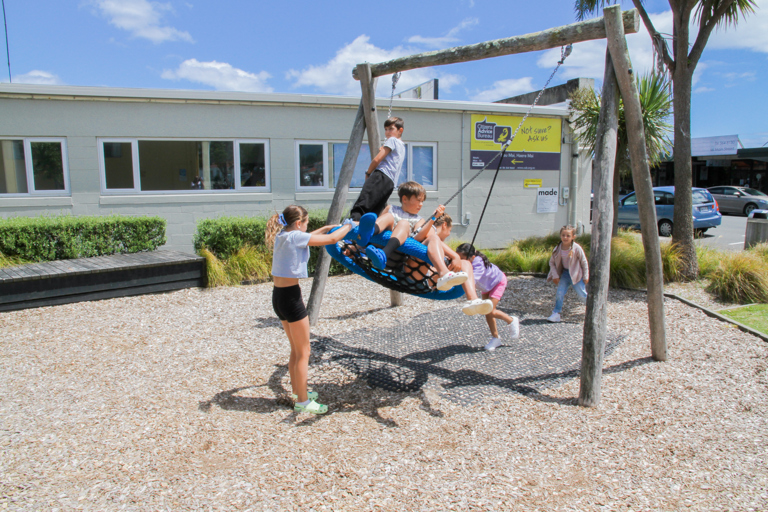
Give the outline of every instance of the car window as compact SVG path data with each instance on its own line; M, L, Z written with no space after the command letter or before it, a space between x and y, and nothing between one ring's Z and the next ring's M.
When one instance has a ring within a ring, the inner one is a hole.
M625 206L632 206L637 205L637 198L636 194L633 194L625 198L622 204Z
M674 205L674 196L672 193L668 192L663 192L664 197L663 199L663 203L660 204L670 205Z
M768 195L756 189L750 188L745 188L741 190L748 195L757 196L768 196Z
M693 190L692 193L692 204L698 204L709 203L713 202L713 198L709 192L705 190Z
M724 194L727 195L736 195L737 190L734 188L725 188L724 190Z
M716 187L708 189L712 194L722 194L724 193L724 189L721 187Z

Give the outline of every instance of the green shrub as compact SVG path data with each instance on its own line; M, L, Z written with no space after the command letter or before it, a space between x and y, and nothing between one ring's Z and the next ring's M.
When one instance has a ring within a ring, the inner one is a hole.
M12 257L6 256L0 253L0 268L6 267L17 266L22 265L29 262L18 257Z
M244 281L269 281L271 271L272 255L265 245L264 233L268 219L264 217L220 217L213 219L205 219L198 222L193 241L196 252L207 259L209 274L209 286L236 285ZM327 218L327 211L309 211L308 233L324 226ZM311 276L316 270L317 260L322 247L311 247L307 273ZM349 274L348 270L333 259L330 266L329 275Z
M753 246L747 251L754 255L762 260L768 265L768 242L764 242Z
M13 257L30 262L48 261L124 253L132 253L157 249L166 242L166 221L159 217L126 217L113 215L104 217L82 216L66 216L14 217L0 220L0 252L7 257Z
M750 251L735 253L720 253L720 260L717 266L708 274L709 283L707 290L715 294L723 300L736 303L768 303L768 264L758 256Z
M618 236L614 237L611 242L610 280L609 283L612 287L635 288L643 288L646 284L646 267L643 247L641 241L636 237L626 232L620 232Z
M715 249L704 246L697 246L696 250L699 267L699 275L703 278L707 277L711 272L717 268L723 255L723 253Z

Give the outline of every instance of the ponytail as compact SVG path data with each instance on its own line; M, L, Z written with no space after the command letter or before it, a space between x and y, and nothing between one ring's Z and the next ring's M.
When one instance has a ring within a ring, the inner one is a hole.
M296 222L305 220L308 216L308 212L304 207L296 205L290 205L283 210L280 214L276 213L268 219L264 236L266 245L269 250L273 250L276 236L284 229L292 225Z
M464 257L468 259L473 256L480 257L482 260L485 268L489 268L491 264L487 257L481 252L476 250L474 246L470 243L465 243L458 246L456 250L457 254Z

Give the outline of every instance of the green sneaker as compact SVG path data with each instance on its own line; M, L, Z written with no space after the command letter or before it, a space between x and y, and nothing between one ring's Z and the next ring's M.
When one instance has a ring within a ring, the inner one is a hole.
M311 399L310 403L305 406L300 405L298 403L294 405L294 410L297 412L307 412L318 415L320 414L324 414L328 411L328 407L326 405L320 404Z
M309 400L316 400L319 398L319 394L317 392L313 391L307 391L307 396ZM298 399L298 395L294 394L290 395L295 403Z

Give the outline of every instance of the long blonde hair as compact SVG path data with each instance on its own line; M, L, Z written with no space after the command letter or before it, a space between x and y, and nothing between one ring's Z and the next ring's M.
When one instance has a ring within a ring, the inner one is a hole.
M288 205L280 214L276 213L268 219L265 231L265 241L269 250L273 250L275 238L282 230L298 221L303 221L307 219L308 213L304 207L297 205Z

